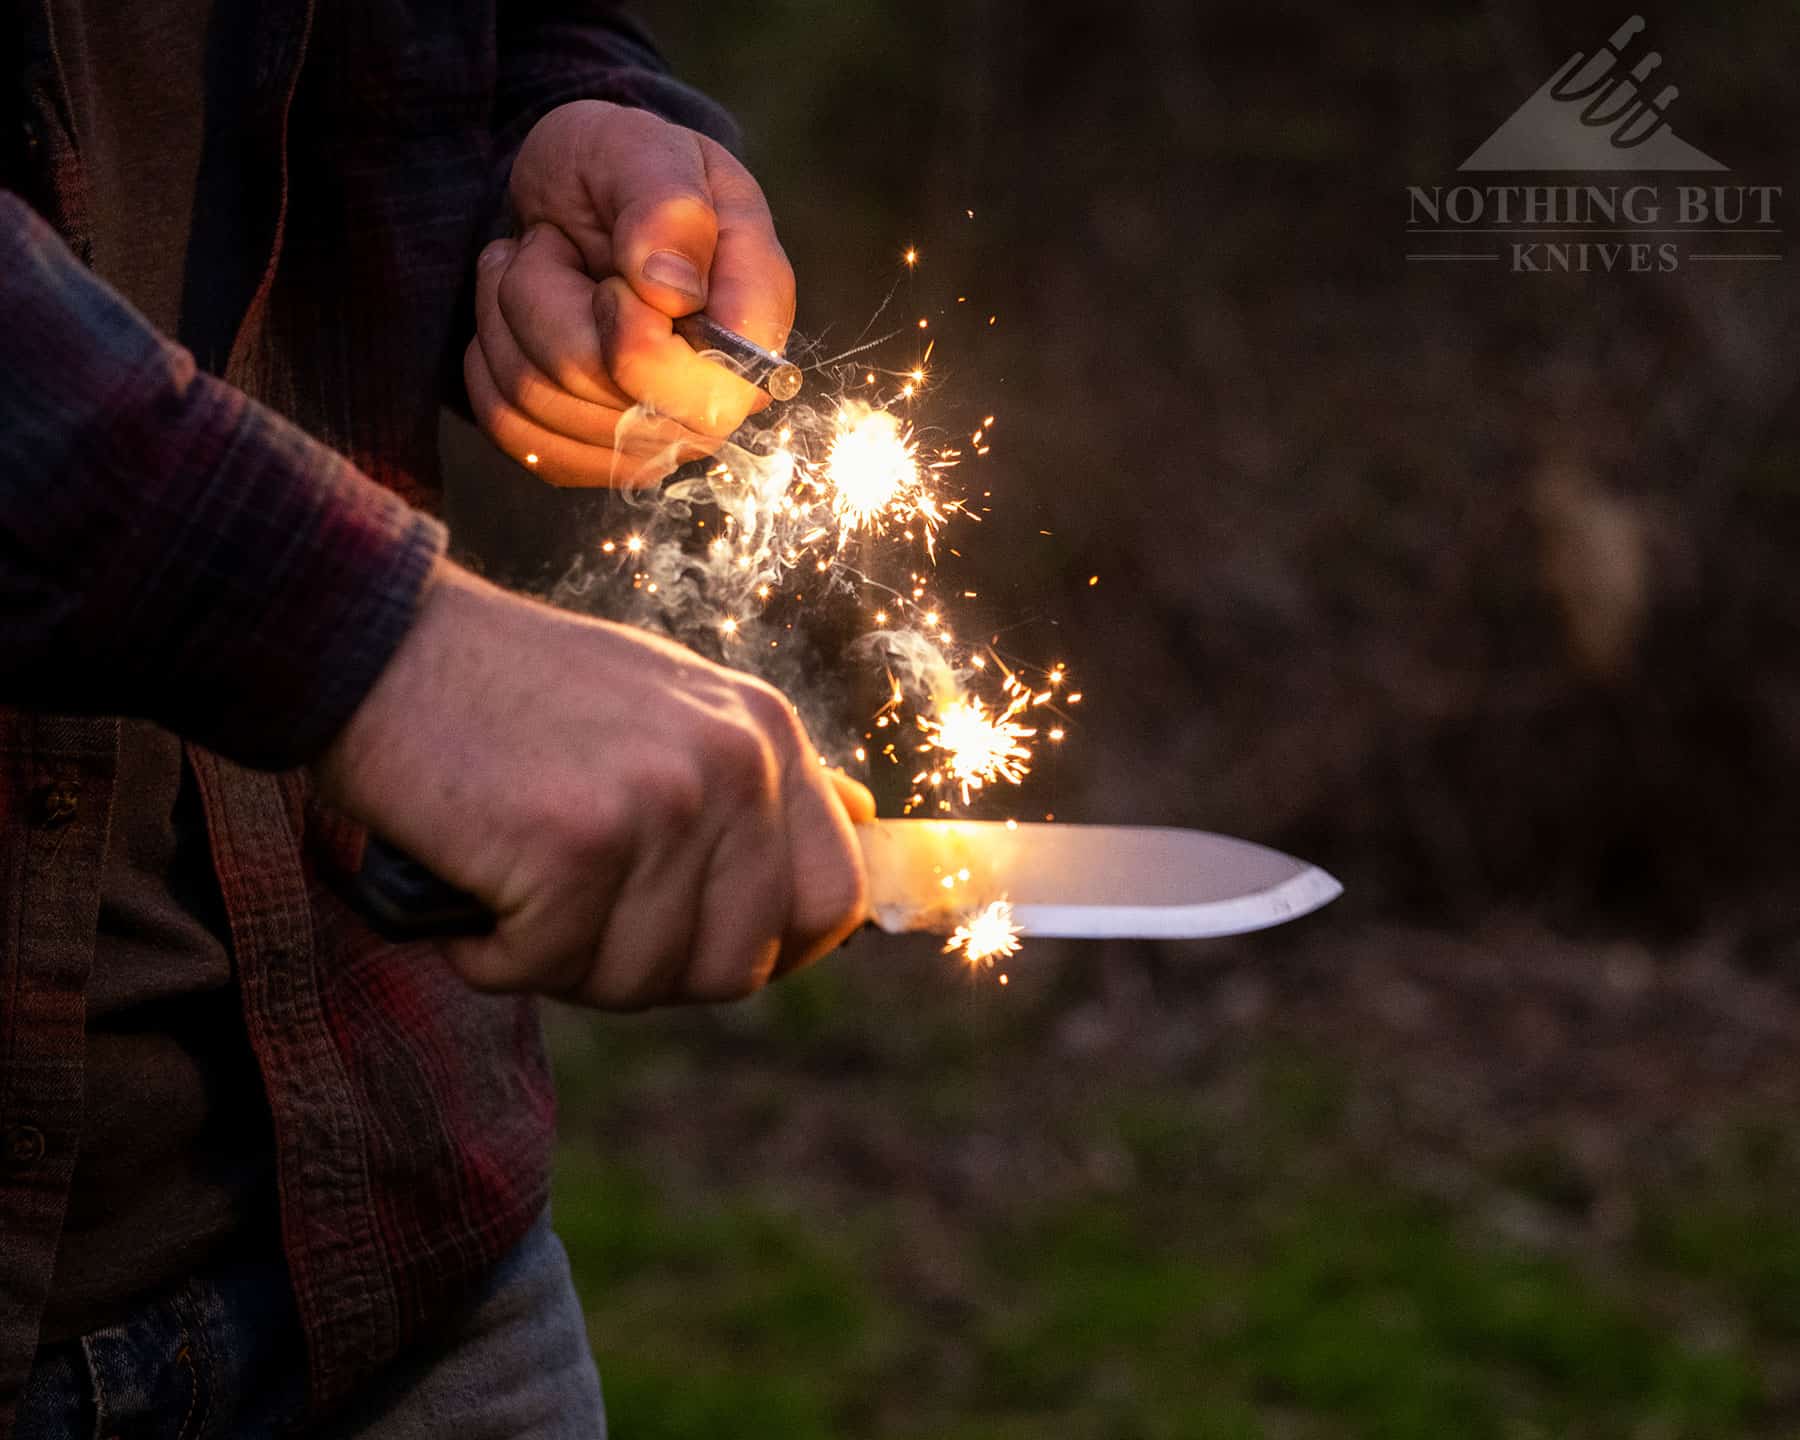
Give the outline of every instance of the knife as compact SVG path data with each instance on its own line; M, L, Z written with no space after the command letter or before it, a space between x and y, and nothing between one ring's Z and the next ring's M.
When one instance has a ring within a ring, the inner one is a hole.
M946 934L987 903L1007 900L1015 923L1025 935L1080 938L1197 938L1231 935L1270 927L1315 911L1341 894L1342 886L1324 870L1271 849L1231 837L1177 828L969 821L888 820L857 827L868 875L872 920L889 934L920 930Z
M1336 899L1343 887L1325 871L1280 852L1230 837L1186 829L952 820L879 820L856 828L868 874L872 921L883 931L948 933L985 905L1002 899L1010 903L1014 922L1025 936L1084 938L1199 938L1247 933L1298 918ZM370 837L361 868L346 885L350 900L379 933L391 940L482 934L492 929L496 919L482 902L447 883L377 837Z

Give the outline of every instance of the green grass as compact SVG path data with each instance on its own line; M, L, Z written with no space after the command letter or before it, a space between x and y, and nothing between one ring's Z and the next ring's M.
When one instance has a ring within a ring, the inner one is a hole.
M1235 1127L1257 1141L1226 1184L1207 1165L1229 1138L1218 1121L1168 1095L1095 1102L1131 1150L1137 1179L1114 1193L972 1211L954 1238L967 1296L950 1302L916 1293L892 1263L916 1242L908 1207L870 1193L853 1214L785 1213L794 1198L781 1184L733 1184L699 1194L603 1162L585 1141L565 1143L555 1211L584 1299L616 1435L629 1440L874 1436L945 1440L1219 1440L1255 1437L1688 1440L1781 1433L1763 1424L1758 1347L1791 1337L1800 1277L1800 1224L1772 1204L1727 1206L1719 1195L1742 1192L1734 1175L1653 1210L1622 1274L1474 1237L1463 1218L1355 1165L1311 1169L1302 1162L1338 1122L1332 1087L1289 1058L1263 1070L1254 1113ZM1673 1284L1699 1289L1704 1306L1735 1318L1724 1339L1692 1340L1651 1303Z

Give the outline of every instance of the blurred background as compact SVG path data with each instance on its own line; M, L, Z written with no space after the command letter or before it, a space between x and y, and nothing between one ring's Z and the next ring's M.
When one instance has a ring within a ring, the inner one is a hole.
M565 1135L556 1210L585 1299L616 1433L625 1440L843 1437L1590 1437L1787 1436L1800 1432L1800 922L1793 782L1800 777L1800 439L1794 262L1688 264L1668 275L1514 275L1504 266L1408 262L1406 186L1452 183L1458 163L1574 50L1593 51L1631 13L1626 0L1466 6L931 0L718 6L642 0L675 68L737 113L801 280L801 334L825 357L871 333L933 319L933 381L915 414L953 436L995 414L992 453L958 474L994 508L953 569L980 598L968 620L1022 660L1066 663L1085 698L1060 755L998 813L1217 828L1295 851L1341 876L1348 896L1307 922L1237 941L1026 946L1003 989L915 940L870 936L746 1005L698 1013L552 1017ZM1680 98L1670 121L1743 183L1794 186L1798 39L1791 7L1742 4L1645 12ZM567 496L465 455L456 534L519 584L552 578L618 520L605 497ZM889 368L911 363L916 332L879 352Z

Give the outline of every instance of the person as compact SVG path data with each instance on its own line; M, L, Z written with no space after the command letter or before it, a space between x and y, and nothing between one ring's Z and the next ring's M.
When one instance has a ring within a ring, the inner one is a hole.
M672 79L641 29L603 0L475 0L452 8L381 0L23 0L3 29L15 68L0 180L0 735L0 1425L20 1436L231 1434L589 1436L604 1433L600 1395L565 1261L545 1218L552 1114L533 995L611 1008L735 998L833 948L863 917L863 877L851 827L873 811L866 791L826 768L780 694L662 640L503 593L449 560L435 505L439 405L465 406L501 449L558 485L646 485L717 444L761 402L757 391L676 340L671 319L698 309L774 348L793 319L794 279L724 113ZM494 932L443 944L383 944L340 896L372 831L494 909Z

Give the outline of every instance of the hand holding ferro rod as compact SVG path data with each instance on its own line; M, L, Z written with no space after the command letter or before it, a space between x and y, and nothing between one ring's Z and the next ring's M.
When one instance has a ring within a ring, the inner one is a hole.
M803 387L802 370L782 356L766 349L701 312L678 318L673 323L674 330L698 353L720 357L725 366L768 393L776 401L792 400Z

